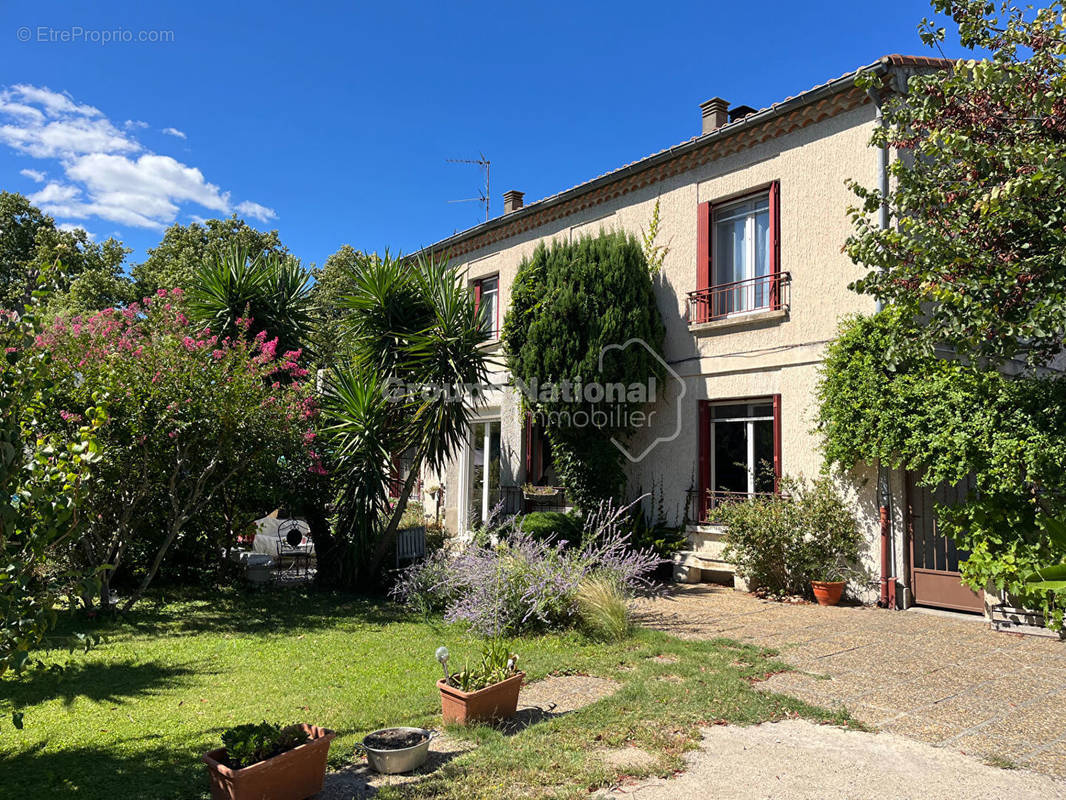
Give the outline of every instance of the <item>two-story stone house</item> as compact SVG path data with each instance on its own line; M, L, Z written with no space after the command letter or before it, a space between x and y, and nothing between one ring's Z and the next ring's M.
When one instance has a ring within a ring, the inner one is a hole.
M887 154L868 145L881 96L855 87L858 71L880 74L886 91L901 89L912 72L944 67L940 60L893 55L759 111L715 98L702 104L702 131L691 139L527 206L520 191L505 194L505 214L427 247L463 264L479 302L485 305L497 339L519 263L542 241L620 229L639 236L659 202L661 225L658 242L669 248L654 288L666 329L665 358L678 379L667 381L657 405L656 422L630 448L635 454L655 444L628 472L631 492L660 490L675 521L687 520L692 549L680 571L690 579L731 570L720 558L720 532L700 523L709 506L724 496L772 490L782 473L815 475L822 461L813 427L813 404L819 364L843 314L875 311L875 301L846 288L862 273L840 250L851 229L846 209L856 201L845 181L876 187L887 180ZM955 546L936 534L928 493L899 471L881 475L872 467L851 475L850 490L868 542L867 565L882 582L867 595L893 605L920 603L978 610L982 601L958 582ZM525 484L552 485L550 457L536 427L527 424L498 345L489 345L501 363L493 370L493 388L462 452L435 481L444 486L443 512L447 528L460 532L480 523L501 500L512 511L553 503L552 489L522 492ZM758 467L772 463L774 476Z

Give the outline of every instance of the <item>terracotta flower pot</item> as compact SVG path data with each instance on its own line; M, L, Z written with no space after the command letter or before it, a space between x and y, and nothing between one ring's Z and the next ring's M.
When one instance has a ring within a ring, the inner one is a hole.
M460 724L509 718L516 713L520 688L525 676L524 672L519 671L508 679L474 692L466 692L448 685L443 679L437 682L441 695L443 722Z
M226 748L213 749L202 757L210 773L212 800L304 800L320 791L323 785L330 742L336 736L335 732L315 726L305 724L300 726L310 735L310 741L267 760L236 770L226 766Z
M812 590L819 605L826 606L830 606L837 605L840 600L846 583L842 581L811 581Z

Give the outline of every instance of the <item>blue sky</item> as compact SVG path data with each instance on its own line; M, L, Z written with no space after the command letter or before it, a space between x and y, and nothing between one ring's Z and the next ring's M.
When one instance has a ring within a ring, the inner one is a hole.
M893 52L926 54L915 27L931 11L923 0L902 0L888 5L853 2L671 3L628 2L394 3L304 2L284 9L266 3L5 2L0 9L0 188L32 195L61 222L82 225L99 239L116 234L134 248L130 261L138 262L168 224L238 212L260 228L277 228L287 246L307 263L320 263L345 242L364 250L409 251L483 220L479 204L447 202L477 195L482 179L477 167L448 164L447 158L475 158L483 151L492 162L492 214L502 213L502 192L515 187L536 200L699 133L699 102L714 96L760 108ZM171 41L136 42L141 33ZM136 41L101 41L107 35Z

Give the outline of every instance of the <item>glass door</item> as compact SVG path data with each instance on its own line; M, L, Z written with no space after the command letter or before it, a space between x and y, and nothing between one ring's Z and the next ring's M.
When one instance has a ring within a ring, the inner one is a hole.
M499 420L485 420L472 423L470 438L468 445L468 481L467 514L466 523L468 530L472 530L487 522L493 510L500 500L500 433L501 429Z
M770 235L769 194L719 208L715 213L714 285L723 288L716 296L716 307L711 311L715 317L756 310L770 305Z

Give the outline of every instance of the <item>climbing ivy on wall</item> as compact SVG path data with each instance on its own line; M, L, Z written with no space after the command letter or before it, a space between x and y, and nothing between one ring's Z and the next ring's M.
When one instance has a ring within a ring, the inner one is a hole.
M1035 567L1066 560L1066 552L1040 521L1043 515L1061 516L1066 510L1066 380L1060 377L1011 376L998 371L976 368L959 360L933 354L911 356L895 363L890 354L893 344L910 335L903 314L891 308L871 317L851 317L842 323L839 338L829 346L820 374L818 424L827 463L847 468L859 462L881 462L891 467L915 470L926 485L959 484L972 476L974 488L962 506L936 509L942 526L971 556L961 567L964 581L976 590L989 585L1008 592L1018 603L1043 611L1052 626L1061 627L1066 592L1034 594L1024 580Z

